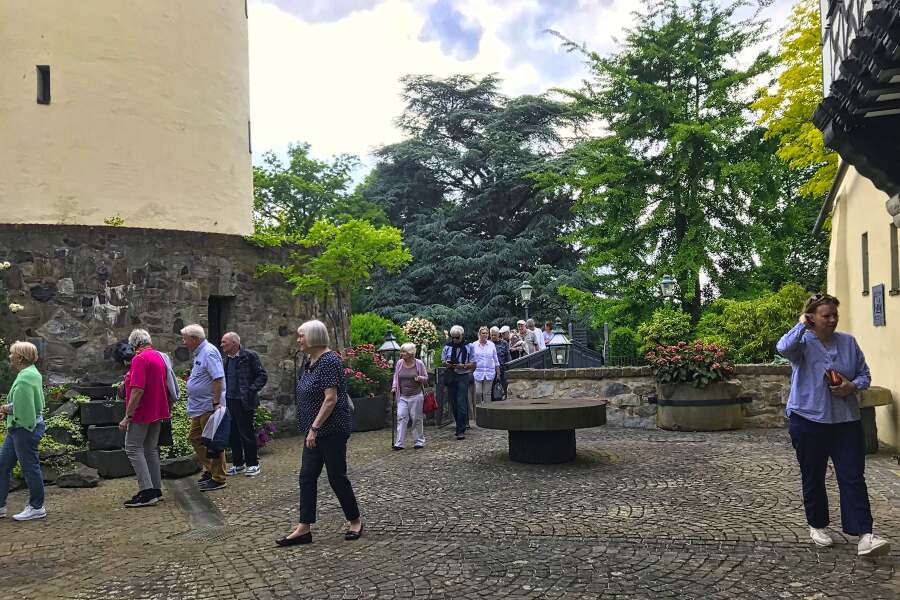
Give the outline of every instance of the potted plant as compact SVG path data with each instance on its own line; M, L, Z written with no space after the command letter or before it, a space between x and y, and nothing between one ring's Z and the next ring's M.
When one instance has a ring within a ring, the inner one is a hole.
M260 452L268 443L277 431L277 429L273 421L273 416L270 411L261 405L256 408L254 416L254 428L256 436L256 446Z
M354 403L353 431L364 431L382 429L389 419L389 404L387 394L393 374L391 367L378 353L373 344L362 344L346 350L343 356L348 391Z
M712 431L742 428L743 423L743 412L742 401L739 397L741 388L739 381L732 381L734 366L727 359L727 349L722 346L698 341L690 343L683 341L673 345L656 347L655 351L648 352L646 356L657 382L657 426L663 429L691 431Z

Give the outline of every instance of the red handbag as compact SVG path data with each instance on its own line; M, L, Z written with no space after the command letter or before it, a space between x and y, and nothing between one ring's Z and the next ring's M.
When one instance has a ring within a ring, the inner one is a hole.
M424 397L423 408L423 412L428 413L438 410L438 403L437 405L435 394L433 390L430 390L425 393Z

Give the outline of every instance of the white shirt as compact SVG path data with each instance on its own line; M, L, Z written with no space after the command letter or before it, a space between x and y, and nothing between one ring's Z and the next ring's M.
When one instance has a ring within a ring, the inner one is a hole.
M499 368L499 362L496 351L496 347L492 341L488 340L483 344L479 341L474 342L471 346L470 362L474 362L476 366L473 377L477 380L494 380L496 373L496 369Z

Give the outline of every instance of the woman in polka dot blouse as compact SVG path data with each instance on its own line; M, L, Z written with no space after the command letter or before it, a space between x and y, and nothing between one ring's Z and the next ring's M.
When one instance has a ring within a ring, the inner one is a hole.
M276 541L279 546L289 546L312 543L311 525L316 521L317 484L323 465L327 470L329 482L338 499L349 525L344 535L345 540L356 540L362 535L363 525L354 492L347 476L346 447L352 428L352 418L340 354L329 349L328 330L321 321L313 320L304 323L298 330L298 348L310 357L297 382L296 394L298 426L306 435L299 478L300 488L300 514L299 523L292 532Z

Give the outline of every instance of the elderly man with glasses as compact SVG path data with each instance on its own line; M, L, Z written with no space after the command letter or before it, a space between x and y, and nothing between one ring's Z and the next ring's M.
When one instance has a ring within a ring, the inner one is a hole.
M450 338L442 351L442 364L445 368L443 378L446 386L447 396L451 404L456 425L456 440L465 440L465 432L468 426L468 393L470 376L475 367L472 357L472 348L464 342L464 327L455 324L450 330Z

